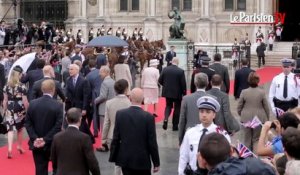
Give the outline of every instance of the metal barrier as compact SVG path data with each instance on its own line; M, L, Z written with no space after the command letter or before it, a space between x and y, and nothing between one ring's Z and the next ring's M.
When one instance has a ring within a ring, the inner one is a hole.
M211 59L217 53L221 54L222 58L222 64L226 65L229 69L233 69L240 68L240 59L246 57L246 50L242 49L241 50L241 46L225 45L209 45L199 44L195 44L194 47L195 52L196 52L200 49L207 52L208 55ZM234 56L233 53L233 49L236 48L237 50L238 56Z

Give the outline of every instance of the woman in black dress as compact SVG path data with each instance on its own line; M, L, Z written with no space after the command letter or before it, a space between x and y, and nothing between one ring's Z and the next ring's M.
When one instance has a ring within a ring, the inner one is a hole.
M26 110L28 106L27 94L27 90L24 84L21 84L19 80L22 75L22 68L18 66L16 66L12 71L6 86L5 86L3 90L4 94L4 99L3 104L4 114L5 118L4 118L8 131L7 135L8 141L8 158L11 159L12 157L12 147L13 141L14 131L17 131L17 148L20 153L24 153L24 151L22 147L23 128L25 119Z

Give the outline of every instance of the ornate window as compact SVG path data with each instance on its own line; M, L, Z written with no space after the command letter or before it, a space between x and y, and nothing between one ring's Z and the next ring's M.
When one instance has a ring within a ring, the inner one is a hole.
M225 6L224 10L227 11L236 11L234 10L241 11L245 11L246 9L246 0L224 0L225 2Z
M171 0L171 8L176 7L180 10L183 11L192 11L192 0Z
M233 11L234 7L234 0L225 0L225 11Z
M139 7L140 3L139 5L139 0L120 0L120 11L139 11Z
M246 9L246 0L237 0L237 10L240 10L245 11Z

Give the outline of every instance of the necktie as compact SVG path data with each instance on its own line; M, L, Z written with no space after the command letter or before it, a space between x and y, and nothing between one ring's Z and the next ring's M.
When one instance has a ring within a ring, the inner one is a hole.
M205 128L203 129L202 130L202 134L200 138L198 146L198 150L199 150L200 144L203 138L208 130Z
M287 98L288 95L287 94L288 89L287 84L287 76L285 76L284 84L283 95L284 98Z
M76 79L74 77L73 79L73 84L74 88L76 84Z

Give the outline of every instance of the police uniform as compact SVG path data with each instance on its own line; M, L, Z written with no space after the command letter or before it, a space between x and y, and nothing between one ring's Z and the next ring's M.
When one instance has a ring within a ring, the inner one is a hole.
M94 32L92 28L89 32L89 41L91 41L94 37Z
M125 28L123 28L122 35L123 38L121 39L127 40L127 30L126 32Z
M121 29L120 27L119 27L116 32L116 36L119 37L121 37L121 32L122 34Z
M183 141L180 147L179 163L178 167L178 171L179 175L184 175L184 171L188 164L194 172L195 171L197 170L197 155L196 157L198 150L199 142L203 133L204 126L201 124L199 124L186 131ZM218 112L220 108L220 105L217 100L210 96L203 96L197 100L197 107L200 109L209 109L215 111L213 112ZM221 134L225 136L229 143L231 142L230 137L227 132L216 125L212 122L210 126L206 128L207 130L204 135L216 132Z
M105 35L105 27L103 25L100 30L100 35L103 36Z
M296 77L294 73L291 72L286 76L283 72L273 78L270 88L269 93L269 100L273 113L277 115L276 112L275 107L279 108L285 111L286 111L290 108L298 107L298 103L300 91L300 82L298 77ZM290 67L293 61L292 59L282 59L281 61L283 66L288 66ZM286 83L287 90L286 91L284 87Z

